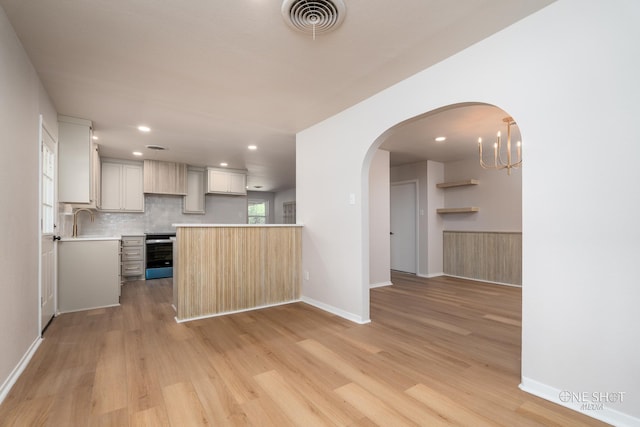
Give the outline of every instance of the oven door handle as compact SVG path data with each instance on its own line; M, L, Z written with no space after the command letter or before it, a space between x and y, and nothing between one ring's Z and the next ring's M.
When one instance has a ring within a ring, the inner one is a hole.
M146 244L151 244L168 243L172 243L172 240L170 239L152 239L148 240L145 240Z

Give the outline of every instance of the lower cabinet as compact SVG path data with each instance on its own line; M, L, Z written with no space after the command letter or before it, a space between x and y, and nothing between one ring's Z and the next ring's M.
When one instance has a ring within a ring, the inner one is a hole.
M123 280L131 280L144 279L145 271L145 235L128 235L126 236L122 236L122 247L121 252L122 256L121 275Z
M76 239L61 241L58 245L58 312L70 312L119 305L120 287L120 240L93 240Z

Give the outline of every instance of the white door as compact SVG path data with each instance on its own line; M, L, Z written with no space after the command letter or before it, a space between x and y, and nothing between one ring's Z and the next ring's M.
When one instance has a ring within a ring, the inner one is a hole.
M417 205L416 182L409 182L407 183L391 184L390 190L391 252L391 269L416 274L417 272L417 232L416 217Z
M43 124L41 130L41 189L40 194L41 216L41 228L40 232L41 238L40 283L40 331L44 330L55 313L56 267L55 245L56 199L56 149L55 142Z

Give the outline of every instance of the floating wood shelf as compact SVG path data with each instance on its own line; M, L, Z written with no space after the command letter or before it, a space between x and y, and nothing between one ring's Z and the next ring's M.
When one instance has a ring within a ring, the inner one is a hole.
M474 185L478 185L479 181L476 179L469 179L467 180L460 181L454 182L449 182L437 183L436 186L438 188L447 188L465 186Z
M469 213L478 212L480 208L476 207L463 207L459 208L441 208L437 209L437 213L440 214L464 213Z

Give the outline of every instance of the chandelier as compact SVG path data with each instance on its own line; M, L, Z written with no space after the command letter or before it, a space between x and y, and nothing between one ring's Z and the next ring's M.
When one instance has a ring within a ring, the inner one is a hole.
M499 170L506 169L509 176L511 173L511 169L520 167L522 163L521 141L517 141L516 145L517 153L517 159L514 163L512 160L511 135L511 126L516 124L512 117L507 117L503 119L507 126L507 135L506 158L506 162L503 158L501 136L501 132L497 131L497 141L493 144L494 158L493 165L484 164L482 148L482 138L478 138L478 145L479 159L481 167L485 169L492 169Z

